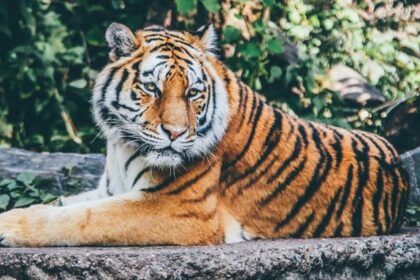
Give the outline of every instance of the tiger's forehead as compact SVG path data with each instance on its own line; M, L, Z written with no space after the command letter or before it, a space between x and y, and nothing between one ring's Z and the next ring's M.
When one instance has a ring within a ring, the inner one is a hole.
M140 37L141 43L142 46L149 49L151 53L152 52L157 50L166 51L176 51L186 53L191 56L201 56L204 54L203 50L200 45L200 41L194 36L188 33L167 30L162 27L158 26L153 26L145 29L137 33L137 36Z
M188 84L202 84L204 79L202 58L203 53L199 48L188 41L188 34L184 34L180 32L166 31L156 31L142 31L142 46L145 50L140 69L141 80L148 81L159 81L166 80L176 74L183 76Z

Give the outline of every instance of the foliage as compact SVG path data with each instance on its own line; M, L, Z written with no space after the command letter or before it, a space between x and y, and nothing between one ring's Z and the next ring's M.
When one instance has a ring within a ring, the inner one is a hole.
M107 63L107 50L104 40L105 29L113 21L124 23L134 29L153 23L160 24L176 29L194 30L212 20L215 24L222 38L221 57L246 83L266 96L269 101L289 112L306 118L319 120L346 127L352 126L381 132L381 119L383 115L373 109L366 108L368 117L358 117L358 108L352 108L343 103L339 96L325 86L325 72L335 63L343 63L357 70L392 100L408 95L419 88L419 38L417 34L419 25L409 18L388 11L383 17L374 13L383 6L382 1L358 1L353 4L344 4L348 1L329 1L313 0L309 1L241 0L222 1L214 0L113 0L98 2L82 0L67 1L35 0L5 0L0 5L0 114L0 146L13 146L36 150L86 152L103 151L104 145L91 120L89 103L91 87L97 71ZM356 115L350 123L347 115ZM295 50L289 41L296 45Z
M405 215L404 224L406 226L416 227L420 227L420 206L409 205L405 211Z
M0 181L0 212L8 210L12 208L17 208L29 206L29 205L39 203L47 203L55 199L56 197L48 193L42 189L46 182L45 181L35 177L33 174L24 172L18 175L15 179L4 179Z

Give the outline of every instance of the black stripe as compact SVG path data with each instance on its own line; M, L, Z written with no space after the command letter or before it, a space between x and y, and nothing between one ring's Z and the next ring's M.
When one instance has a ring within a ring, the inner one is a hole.
M300 134L301 135L305 146L308 146L308 142L307 135L306 131L303 125L301 124L298 125L298 130Z
M141 74L145 77L146 77L152 74L154 75L154 72L157 67L166 63L167 63L166 59L165 61L162 61L154 65L152 69L150 70L145 71Z
M208 91L210 95L213 106L213 110L210 119L205 127L201 128L197 131L197 134L200 136L205 136L208 132L213 126L213 122L216 110L216 94L214 90L215 88L215 82L213 79L212 82L209 86Z
M112 68L101 90L102 92L101 97L101 101L104 101L106 93L106 92L112 81L113 80L117 70L119 69L117 68Z
M382 159L384 159L386 158L385 153L382 147L380 147L377 143L377 141L380 139L377 137L375 137L376 139L370 135L366 133L361 134L370 141L370 143L374 145L379 152Z
M276 180L284 171L290 164L290 163L296 159L297 159L300 154L302 146L302 143L301 138L298 137L296 141L295 142L294 147L290 155L284 160L282 162L281 166L277 169L275 173L270 176L267 181L267 184L270 184Z
M334 232L334 237L338 237L342 236L343 225L343 221L342 223L341 220L335 231Z
M157 55L156 58L162 59L166 60L170 58L170 56L168 55Z
M209 196L215 193L217 189L216 185L214 185L212 186L207 188L203 194L202 192L202 195L198 197L189 199L183 199L182 202L185 203L197 203L205 201Z
M263 153L254 165L249 168L243 173L237 176L232 178L228 183L228 187L231 186L238 181L243 179L256 172L259 167L265 162L269 155L271 155L274 148L276 148L278 143L280 139L282 122L282 114L277 111L273 110L274 116L274 120L269 131L266 136L263 146L264 151Z
M401 197L399 203L397 217L393 227L392 232L396 232L400 227L402 223L402 219L404 216L404 207L405 207L407 202L408 194L407 190L402 190L401 193Z
M137 112L141 110L138 108L134 108L127 106L126 105L117 103L117 101L112 101L111 104L114 108L118 110L118 109L122 108L127 110L131 112Z
M325 215L323 217L321 221L318 225L313 234L313 237L320 237L328 227L329 224L335 209L337 203L339 198L342 191L342 190L341 186L336 192L334 196L329 205Z
M133 181L132 185L132 189L133 188L142 176L147 172L151 170L151 169L152 168L148 167L142 170L138 173Z
M246 90L246 87L244 92L244 88L241 81L238 83L239 87L239 95L244 97L243 99L243 103L242 107L239 108L238 116L240 117L240 121L237 131L240 131L241 128L245 119L245 115L247 108L248 98L249 94ZM241 99L242 101L242 98Z
M182 192L197 182L207 174L212 168L210 165L209 167L199 174L193 178L189 180L183 184L179 186L173 190L168 192L167 194L172 195L176 195Z
M157 185L154 187L149 188L145 189L142 189L141 191L150 193L157 192L164 189L169 186L169 185L175 181L175 178L173 177L169 177L161 183Z
M166 39L157 37L155 38L153 38L145 39L145 42L148 43L155 41L163 41Z
M174 48L173 49L182 53L184 53L190 57L191 59L195 60L195 56L192 55L186 48L178 46L174 46Z
M394 157L395 158L399 158L399 156L396 152L393 146L385 139L379 136L377 136L377 140L384 144L385 146L391 153Z
M353 166L351 163L347 171L346 182L344 186L344 191L343 195L341 199L340 205L336 213L336 219L339 220L341 219L341 216L344 209L347 203L348 197L349 197L353 181Z
M197 52L198 52L202 53L203 52L192 45L190 43L179 40L176 40L175 38L174 42L181 44Z
M390 215L388 210L389 206L389 195L387 194L385 194L384 203L384 207L383 205L384 210L386 225L386 231L388 234L391 227L391 220Z
M378 166L376 174L377 180L376 187L376 191L373 196L373 202L372 200L373 210L373 216L376 227L376 233L379 235L383 233L383 227L380 221L379 217L379 213L380 201L382 196L383 188L383 177L382 170L378 162Z
M254 138L256 130L256 128L259 122L259 120L261 116L264 105L264 104L259 98L255 97L257 99L258 103L256 110L255 116L252 122L252 126L250 135L249 136L247 142L245 146L239 154L240 155L237 155L235 159L229 162L229 165L233 167L239 160L241 160L248 150Z
M388 176L391 176L393 187L392 193L391 196L391 216L394 222L396 212L397 204L397 199L399 191L399 178L395 170L399 168L399 164L391 162L391 163L387 162L383 159L378 157L374 157L380 164L381 166Z
M120 81L119 82L115 90L116 92L116 103L119 104L120 94L121 91L124 84L128 78L129 73L127 69L124 69L123 72L123 74Z
M97 105L100 106L100 115L102 119L108 126L112 127L116 124L115 123L111 123L108 121L119 121L118 117L114 114L110 112L110 110L106 107L102 107L102 105Z
M245 100L243 98L243 94L242 90L243 91L241 83L237 83L239 91L238 92L239 101L238 103L238 107L239 111L241 109L243 104L241 103Z
M141 155L140 149L139 149L135 151L129 158L126 162L124 166L124 169L126 173L132 161Z
M187 65L193 65L193 62L190 60L186 58L180 57L179 55L175 54L172 55L178 60L184 61Z
M342 142L343 136L335 129L333 129L333 133L335 141L331 146L334 149L335 153L335 169L337 170L340 166L341 163L343 159L343 151Z
M324 148L320 139L319 134L315 126L314 127L310 122L309 125L312 129L312 137L316 147L320 155L320 158L314 170L314 172L310 182L307 187L305 192L296 202L293 207L284 220L280 222L276 225L276 229L278 230L289 222L290 222L305 204L312 198L314 194L321 186L327 177L331 169L332 158L328 151ZM321 174L321 168L324 164L323 172Z
M257 102L259 105L259 99L255 94L251 94L252 102L250 113L248 119L248 123L250 123L253 118L253 117L255 113L255 109L257 105Z
M307 228L312 222L314 220L315 214L313 211L308 217L307 215L305 222L301 224L297 230L290 235L292 237L296 238L301 237L303 233L304 233Z
M108 196L112 196L113 194L111 190L110 189L110 180L107 173L106 174L106 192Z
M286 138L286 141L288 141L293 134L295 129L295 124L294 126L295 120L290 120L288 116L286 114L286 117L290 126L290 129Z
M307 159L306 154L304 158L301 162L300 162L298 166L290 172L284 180L284 181L277 185L275 189L267 196L259 201L259 206L263 206L269 203L282 191L287 187L289 186L291 182L295 179L304 168L307 161Z
M352 146L356 157L358 169L358 182L356 191L353 200L353 208L354 210L352 218L353 231L352 234L354 236L360 236L362 228L363 209L364 203L363 190L365 186L369 179L369 160L370 162L369 153L369 147L365 140L357 134L353 134L360 142L362 146L361 152L357 147L356 143L352 138Z
M278 156L274 156L262 171L256 176L255 176L244 185L238 188L234 197L238 196L242 194L244 190L248 189L256 184L256 182L257 182L270 171L270 167L272 167L274 163L278 161ZM224 191L225 192L229 189L225 188Z

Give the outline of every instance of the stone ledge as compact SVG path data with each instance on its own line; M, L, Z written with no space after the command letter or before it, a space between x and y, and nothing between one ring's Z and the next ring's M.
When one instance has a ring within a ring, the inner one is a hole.
M399 279L420 279L420 229L405 230L405 233L389 236L357 238L275 240L253 241L229 245L185 247L121 247L35 248L0 248L0 279L168 279L183 279L187 278L204 279L301 279L355 279L368 278L382 279L386 278Z

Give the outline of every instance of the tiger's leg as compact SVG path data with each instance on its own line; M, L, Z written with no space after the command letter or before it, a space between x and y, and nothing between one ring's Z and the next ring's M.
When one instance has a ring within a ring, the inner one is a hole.
M58 207L39 205L24 209L17 209L9 211L0 215L0 244L4 246L42 246L65 245L130 245L171 244L188 245L197 244L216 244L221 242L223 234L219 224L219 214L217 206L217 198L215 194L206 204L188 203L182 203L181 199L163 194L158 196L145 193L135 192L93 201Z

